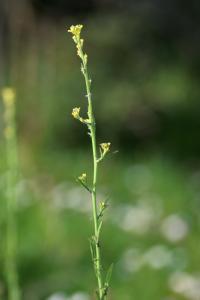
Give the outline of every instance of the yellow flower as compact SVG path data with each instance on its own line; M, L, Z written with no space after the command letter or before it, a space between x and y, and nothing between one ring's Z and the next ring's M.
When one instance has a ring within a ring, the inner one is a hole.
M101 202L100 203L100 208L101 210L105 208L106 207L106 203L103 201Z
M75 107L75 109L74 107L72 111L72 115L75 119L79 119L80 117L79 113L80 115L80 107Z
M82 182L85 182L87 177L86 173L83 173L82 175L77 178Z
M3 88L2 92L2 96L5 106L9 107L13 105L15 98L15 93L13 89L8 87L4 88Z
M103 151L104 156L108 151L109 153L111 143L101 143L100 146Z
M68 32L73 33L71 34L77 37L79 37L82 29L83 27L83 25L79 24L77 25L72 25L68 31Z

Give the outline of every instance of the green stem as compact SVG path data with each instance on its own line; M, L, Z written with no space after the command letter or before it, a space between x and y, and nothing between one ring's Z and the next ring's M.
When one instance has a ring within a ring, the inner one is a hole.
M5 126L13 132L8 136L6 136L6 154L7 166L6 189L6 233L5 266L6 278L7 282L8 294L8 300L20 300L20 293L18 284L18 280L16 264L16 253L17 235L15 215L16 211L16 191L17 175L17 171L18 167L16 135L15 128L15 117L14 102L13 106L4 109L9 109L9 112L7 112L8 118L4 121L6 122Z
M93 159L93 177L92 196L93 218L94 225L95 247L95 263L97 278L99 299L101 300L105 299L104 297L102 273L101 260L100 248L99 237L98 228L99 224L98 217L97 205L96 192L97 181L98 165L97 149L96 138L96 128L95 119L93 111L91 95L91 91L90 89L91 83L88 75L87 66L85 63L83 66L83 74L85 79L86 89L88 101L88 114L89 120L91 125L89 126L91 138L92 147Z

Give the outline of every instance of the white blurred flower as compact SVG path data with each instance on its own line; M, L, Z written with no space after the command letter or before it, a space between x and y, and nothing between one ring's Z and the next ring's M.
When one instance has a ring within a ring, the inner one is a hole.
M71 300L90 300L90 299L89 295L83 292L78 292L74 294L73 294L70 299Z
M49 298L48 296L47 300L90 300L90 299L89 295L84 292L77 292L75 293L70 296L63 295L65 294L61 292L57 292L59 293L52 294Z
M148 251L144 253L143 258L144 262L154 269L160 269L164 267L169 266L173 264L173 252L169 250L166 246L162 245L157 245L152 247L148 250Z
M127 231L131 231L137 234L144 234L149 230L156 220L157 217L155 212L153 208L147 205L143 204L139 204L134 206L132 205L126 205L120 206L115 209L114 210L113 208L114 212L111 217L114 222L115 223L124 230Z
M61 209L66 209L66 208L75 210L77 211L86 213L90 211L91 209L90 201L89 200L87 191L86 191L81 187L72 187L69 185L65 183L61 183L57 185L56 185L51 192L51 196L54 207Z
M161 225L161 232L166 239L171 242L178 242L186 237L188 233L188 226L186 222L179 216L175 214L173 214L164 219Z
M91 208L90 201L89 202L88 192L81 187L74 187L67 192L66 199L67 197L66 201L68 205L68 209L69 208L82 212L90 212Z
M185 297L188 299L193 300L199 300L200 298L200 277L194 276L190 274L182 272L178 273L174 273L170 276L169 281L169 287L170 287L172 291Z
M123 220L121 222L121 227L126 230L132 230L137 233L140 234L146 233L151 225L154 218L154 214L152 210L147 208L148 207L133 207L129 209L125 215Z
M142 253L138 248L132 248L125 250L118 264L119 269L122 274L123 275L127 275L130 273L136 272L146 265L154 269L159 269L164 268L170 266L176 265L176 253L174 252L164 245L156 245L148 249Z
M63 293L58 293L60 292L56 293L55 293L48 297L47 300L68 300L68 296L67 298Z
M131 273L139 271L140 269L143 265L142 257L140 252L139 249L135 248L131 248L124 251L126 252L123 253L118 265L120 273Z

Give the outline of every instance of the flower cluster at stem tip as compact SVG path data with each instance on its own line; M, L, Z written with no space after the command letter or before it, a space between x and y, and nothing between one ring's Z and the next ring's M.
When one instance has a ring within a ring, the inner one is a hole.
M79 24L77 25L72 25L68 31L68 32L72 33L73 36L79 37L82 29L83 27L83 25Z
M84 67L87 63L87 54L84 54L83 51L83 46L84 40L80 38L81 31L83 27L83 25L79 24L77 25L72 25L68 31L68 32L72 34L72 38L74 41L76 45L77 50L77 54L81 59L83 63Z

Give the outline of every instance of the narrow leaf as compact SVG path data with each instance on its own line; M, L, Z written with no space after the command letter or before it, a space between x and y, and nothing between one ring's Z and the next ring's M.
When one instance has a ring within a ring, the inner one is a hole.
M108 269L106 276L106 279L105 284L108 288L111 279L113 268L113 262Z
M94 258L95 258L93 247L93 243L92 239L89 239L90 247L91 254L93 262L94 262Z

